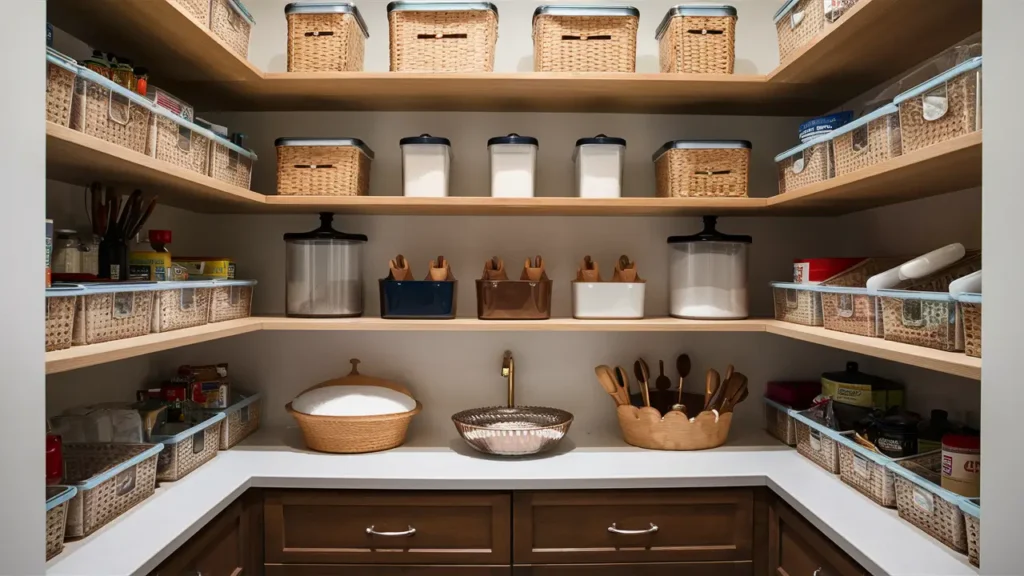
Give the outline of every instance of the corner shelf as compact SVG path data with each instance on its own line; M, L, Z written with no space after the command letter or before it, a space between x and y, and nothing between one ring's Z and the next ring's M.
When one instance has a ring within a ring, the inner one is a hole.
M568 318L555 318L543 321L489 321L472 318L459 318L452 320L387 320L372 317L327 319L307 319L269 316L248 318L94 345L82 346L46 353L46 374L53 374L222 338L258 331L292 331L499 332L763 332L978 380L981 376L981 360L961 353L947 352L825 330L821 327L810 327L780 322L772 319L751 319L731 321L710 321L651 318L640 320L579 320Z
M146 0L125 10L124 0L48 0L47 19L86 42L146 63L165 87L204 110L423 110L729 114L810 116L830 110L981 28L981 3L925 0L861 0L839 20L769 75L501 73L467 74L361 73L264 73L239 56L171 0Z

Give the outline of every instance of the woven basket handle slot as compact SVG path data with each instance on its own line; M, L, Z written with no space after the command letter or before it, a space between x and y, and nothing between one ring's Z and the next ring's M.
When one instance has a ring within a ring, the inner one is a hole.
M710 176L727 175L732 173L732 170L715 170L709 169L707 170L699 170L694 172L694 176Z
M853 296L849 294L839 294L838 303L837 307L838 311L838 316L846 318L852 317L854 313L854 309Z
M131 101L125 97L118 95L111 89L109 92L108 114L111 121L124 126L129 123L131 116Z
M325 169L332 168L335 166L332 164L319 164L321 165L313 164L296 164L292 167L299 169Z
M190 129L183 126L178 126L178 139L177 144L178 148L185 152L191 152L192 132Z
M690 34L711 35L720 35L724 33L724 30L701 29L691 29L686 32Z
M597 35L593 36L577 35L562 35L561 40L580 40L584 41L595 40L612 40L612 35Z
M851 144L853 152L860 154L869 150L868 130L868 126L866 125L855 130L851 134L852 144Z
M331 31L315 31L311 32L305 32L304 35L306 37L314 37L333 36L335 32Z
M903 326L912 327L922 327L925 323L923 312L923 303L919 300L903 300L901 314Z
M943 84L943 86L936 88L922 96L922 115L925 121L935 121L940 119L946 115L949 109L948 84Z
M421 39L464 39L468 38L468 35L464 33L460 33L448 34L439 33L435 34L418 34L416 38Z

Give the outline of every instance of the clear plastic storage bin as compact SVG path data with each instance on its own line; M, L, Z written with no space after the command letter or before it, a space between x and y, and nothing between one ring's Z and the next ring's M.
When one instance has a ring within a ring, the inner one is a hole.
M159 289L154 292L152 332L160 333L207 324L209 320L212 286L211 282L194 281L161 283Z
M74 97L69 125L71 128L142 154L146 154L153 104L142 96L85 67L78 66Z
M161 444L163 448L157 462L156 478L161 481L177 481L216 456L221 444L221 427L225 416L225 412L210 412L187 422L181 423L166 423L152 433L152 442Z
M210 323L225 321L234 319L250 317L253 294L256 280L227 280L225 281L215 281L211 290L209 319Z
M840 177L902 155L902 144L898 108L894 105L887 105L828 134L832 141L835 176Z
M47 48L46 117L47 121L67 127L70 121L78 65L74 60L50 48Z
M884 338L888 340L947 351L963 350L963 339L957 314L957 304L948 292L928 292L905 290L880 290L878 293L881 303Z
M965 498L940 487L941 452L932 452L903 459L888 466L894 474L898 513L900 517L959 553L968 553L967 536L964 515L960 507Z
M152 289L143 289L139 286L116 283L108 283L80 287L72 292L76 297L76 309L74 315L73 345L85 345L106 342L150 334L152 324L153 296Z
M828 134L814 139L784 152L775 157L778 168L779 180L779 195L799 188L825 181L833 177L832 145Z
M68 443L63 446L65 481L77 489L77 493L69 500L65 532L66 538L79 538L87 536L116 518L153 494L156 486L156 463L158 455L164 447L160 444L102 443Z
M982 129L982 102L981 97L982 73L982 57L978 56L966 61L896 97L894 102L899 108L904 152L911 152Z
M966 355L974 357L982 358L982 295L965 293L955 297L959 304L964 338L964 348Z

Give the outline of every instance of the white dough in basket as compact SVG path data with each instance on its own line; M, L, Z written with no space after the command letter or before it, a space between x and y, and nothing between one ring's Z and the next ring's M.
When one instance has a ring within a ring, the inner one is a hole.
M413 410L417 402L407 395L385 387L375 386L349 385L351 386L328 386L307 391L296 398L292 403L292 408L297 412L318 416L370 416L401 413Z

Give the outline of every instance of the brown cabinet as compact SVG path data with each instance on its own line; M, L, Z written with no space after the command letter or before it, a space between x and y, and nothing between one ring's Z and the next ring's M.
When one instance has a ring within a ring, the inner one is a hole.
M708 563L666 563L638 564L568 565L518 566L513 568L512 576L683 576L754 576L752 564L748 562L710 562Z
M242 576L254 576L260 573L262 566L261 530L262 522L260 515L261 498L259 492L248 492L211 521L153 572L151 576Z
M866 572L812 525L781 500L774 498L769 510L769 547L768 552L769 574L773 576L868 576Z
M611 564L661 562L740 562L746 565L739 573L751 574L754 525L754 491L748 488L719 489L515 492L514 497L514 563L535 565L588 563ZM619 567L594 568L594 574L618 574ZM533 574L552 574L551 569L536 567ZM571 572L566 569L565 574L591 574L581 569ZM707 574L734 574L738 572L707 572Z
M389 564L510 565L510 497L508 493L340 491L314 490L267 490L264 502L265 534L265 556L267 564Z
M356 565L294 564L290 565L274 564L266 564L265 576L511 576L512 572L509 566L464 566L444 565L424 566L404 565L398 566L376 565Z

